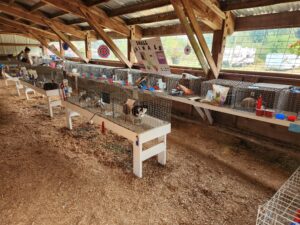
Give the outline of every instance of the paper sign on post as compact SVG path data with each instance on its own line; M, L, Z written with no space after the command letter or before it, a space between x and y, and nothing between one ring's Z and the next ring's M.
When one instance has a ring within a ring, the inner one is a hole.
M140 64L143 71L152 73L156 73L164 75L171 74L170 68L167 62L167 61L160 38L151 38L153 39L139 40L131 40L131 42L134 52L139 64Z

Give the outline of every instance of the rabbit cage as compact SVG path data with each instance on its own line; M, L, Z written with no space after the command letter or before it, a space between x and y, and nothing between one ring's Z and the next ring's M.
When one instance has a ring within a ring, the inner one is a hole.
M259 207L256 225L296 225L300 224L300 166L294 173L284 184L272 198L264 204Z
M214 79L212 80L202 82L201 87L201 92L200 96L203 98L205 98L209 90L213 90L213 85L219 85L230 88L229 89L229 92L228 92L226 100L224 103L224 105L231 106L233 102L235 97L235 93L234 89L237 87L247 87L253 84L254 83L248 82L232 80L218 79Z
M77 78L77 89L67 101L87 110L94 114L104 118L136 133L140 133L169 123L171 119L171 113L172 101L164 99L154 94L156 93L143 92L136 88L128 88L124 87L104 81L80 78ZM74 77L68 77L69 83L72 87L75 91L75 84Z

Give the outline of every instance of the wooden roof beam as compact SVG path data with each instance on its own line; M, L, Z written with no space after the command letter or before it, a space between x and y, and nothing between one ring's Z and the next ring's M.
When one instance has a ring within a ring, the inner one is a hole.
M140 24L151 23L156 22L169 20L173 20L178 18L175 12L173 10L172 12L168 12L164 13L156 14L148 16L141 17L129 19L125 20L127 25L133 25Z
M85 34L85 32L68 25L64 24L64 23L49 19L39 14L27 11L24 9L15 5L7 5L0 2L0 10L1 10L13 16L17 16L21 17L36 24L43 25L45 26L44 20L51 22L57 27L61 30L74 36L81 39L85 39L86 32Z
M190 0L181 0L186 13L190 21L191 26L197 38L203 53L205 57L215 78L218 78L219 74L219 72L207 44L202 31L197 21L194 11L190 2Z
M88 59L83 55L81 53L76 47L69 39L65 34L60 31L54 24L48 21L44 20L46 24L54 31L52 32L56 33L59 38L63 41L68 44L68 45L73 51L77 56L85 62L88 63L89 61L89 59Z
M80 9L87 20L90 26L94 28L94 29L101 38L113 52L117 57L119 60L125 64L130 68L132 67L132 64L116 45L113 41L103 29L97 22L96 18L93 17L89 12L89 10L82 8L80 8Z
M53 14L49 16L49 19L54 19L61 16L68 14L69 14L69 12L61 11L58 12Z
M224 11L236 10L241 9L253 8L257 7L261 7L278 4L284 3L288 3L300 1L298 0L275 0L277 1L271 0L243 0L231 2L224 0L222 0L221 3L221 9Z
M100 4L106 2L110 1L108 0L89 0L87 1L86 1L85 5L89 7L92 7Z
M52 40L58 40L58 37L54 34L51 32L44 30L33 27L30 26L17 21L16 21L0 16L0 24L2 24L14 27L19 30L27 30L28 28L35 32L36 33L42 36L46 36L48 38Z
M82 18L84 18L81 9L88 11L91 16L95 18L96 23L102 26L115 31L127 37L129 37L130 33L129 29L124 22L119 19L112 19L108 17L106 13L102 10L97 8L98 9L90 8L88 7L79 1L77 0L67 1L69 0L41 0L44 2L52 5L63 10L73 14Z
M37 3L31 7L29 11L32 12L34 12L38 10L46 5L46 3L40 1L40 2Z
M108 12L108 16L111 17L119 16L136 12L140 11L147 10L164 6L172 4L170 2L170 0L151 0L153 1L148 1L130 5L111 10L112 11Z
M178 17L184 27L186 31L186 33L194 51L201 65L205 75L208 76L210 68L209 67L206 60L204 55L198 44L197 40L195 38L194 33L186 16L184 10L182 10L181 0L171 0L171 2Z

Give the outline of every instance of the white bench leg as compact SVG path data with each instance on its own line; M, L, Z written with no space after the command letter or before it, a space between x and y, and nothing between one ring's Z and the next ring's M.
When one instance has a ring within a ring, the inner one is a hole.
M166 165L167 153L166 147L167 137L165 134L163 137L159 138L159 140L163 140L164 146L164 151L158 154L157 157L158 163L160 163L162 165Z
M72 117L75 117L80 115L79 113L72 111L68 109L66 109L66 113L67 127L70 131L71 130L73 129L72 122Z
M32 88L27 88L26 86L25 91L26 99L29 100L28 92L29 93L31 92L35 94L35 90L31 89Z
M52 109L51 99L48 97L47 96L48 106L49 114L52 119L53 117L53 107Z
M139 141L138 145L135 143L133 143L133 172L137 177L142 178L142 149L142 145Z

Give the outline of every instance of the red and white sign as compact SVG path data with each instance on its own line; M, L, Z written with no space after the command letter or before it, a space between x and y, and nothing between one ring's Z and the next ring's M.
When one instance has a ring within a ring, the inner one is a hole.
M98 55L102 58L108 58L110 54L110 49L105 45L100 45L98 49Z

